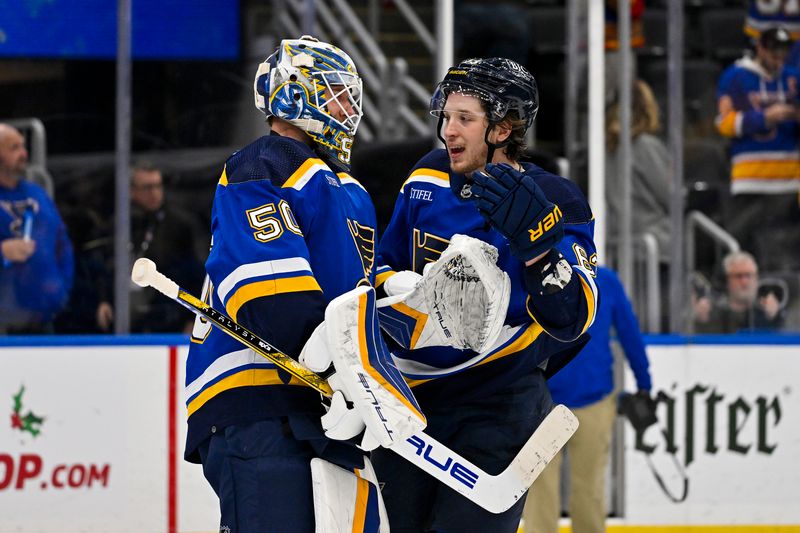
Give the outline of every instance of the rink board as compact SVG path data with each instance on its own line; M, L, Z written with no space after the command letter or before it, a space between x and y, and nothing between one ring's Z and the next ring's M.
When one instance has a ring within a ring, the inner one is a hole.
M648 347L654 391L662 391L667 397L657 405L659 424L648 429L637 450L634 431L626 424L625 473L625 520L627 524L700 525L800 525L800 396L800 351L796 345L739 345L684 345ZM684 502L674 503L659 486L646 460L646 452L650 449L653 468L662 477L669 493L678 498L682 493L684 476L688 480L688 494ZM626 377L627 390L635 390L635 382L629 370Z
M76 533L87 531L194 533L216 531L219 518L216 498L202 476L201 467L182 461L185 426L183 371L188 344L183 336L99 337L0 338L0 403L6 407L0 422L0 514L3 531ZM670 396L673 408L669 419L666 404L659 405L660 425L672 431L677 459L689 477L689 495L684 503L671 503L659 488L630 432L626 438L626 518L611 522L609 531L800 531L800 471L796 459L800 454L800 404L795 383L800 375L800 339L791 345L687 345L685 339L674 345L649 345L654 387ZM679 485L676 469L657 430L651 429L644 435L644 443L656 446L651 458L673 492ZM687 431L687 415L690 411L694 429Z

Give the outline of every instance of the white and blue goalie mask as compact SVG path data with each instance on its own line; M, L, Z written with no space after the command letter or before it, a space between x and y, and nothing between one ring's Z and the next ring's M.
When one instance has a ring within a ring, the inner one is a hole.
M277 51L259 66L254 82L255 106L268 117L272 116L285 120L306 132L318 146L322 153L345 165L349 165L352 142L362 117L362 81L351 58L339 48L306 35L299 39L283 40Z

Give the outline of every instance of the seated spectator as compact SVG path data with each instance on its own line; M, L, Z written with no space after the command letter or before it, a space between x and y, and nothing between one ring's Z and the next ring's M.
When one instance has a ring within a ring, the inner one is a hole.
M0 334L13 334L51 333L54 316L66 305L73 280L74 270L72 246L65 227L55 205L43 188L23 178L29 158L21 132L8 125L0 123L0 257Z
M204 268L195 250L196 222L186 213L174 206L166 206L163 179L160 169L147 162L139 162L132 167L130 196L131 200L131 264L139 258L146 257L156 262L160 271L188 290L199 292L203 280ZM189 332L193 321L192 315L151 289L143 289L131 286L131 332L138 333L169 332ZM112 283L113 276L109 275L101 284L99 291L101 297L96 313L98 327L103 331L110 331L113 322Z
M598 267L596 281L601 296L595 321L589 329L590 340L578 355L547 382L554 403L563 404L570 408L579 420L579 429L566 445L570 466L570 484L569 512L572 522L572 532L605 532L606 505L605 500L605 477L613 426L617 409L613 370L614 358L611 349L611 331L613 327L636 379L639 395L649 397L652 386L647 355L637 320L622 285L614 271L605 267ZM559 533L558 519L560 515L560 468L563 456L563 450L544 470L529 493L524 510L525 533Z
M746 252L732 252L723 259L723 265L727 286L726 295L713 301L711 294L693 294L694 328L695 333L732 333L746 331L776 331L783 327L785 319L778 296L774 291L767 291L759 295L758 267L754 257Z
M632 171L631 176L632 208L632 225L635 233L652 233L658 241L661 261L665 263L669 261L670 251L670 183L669 179L670 165L669 153L664 143L657 135L661 127L658 106L650 86L644 80L637 80L632 91L631 130L632 143L631 148ZM618 232L622 203L622 196L619 163L617 159L620 133L619 106L616 102L606 112L606 134L607 148L606 171L607 179L606 194L609 210L609 228Z
M662 298L662 328L666 330L669 306L669 266L671 250L670 203L671 193L669 152L663 141L657 135L661 128L658 105L649 84L642 80L635 80L632 92L631 123L631 224L633 235L652 234L658 243L659 279ZM618 150L620 135L619 106L615 101L608 109L606 115L606 138L607 144L606 167L606 197L608 208L609 230L614 233L621 231L620 223L623 197Z
M742 248L753 252L759 264L770 270L786 269L800 266L795 247L800 239L800 207L797 200L800 187L800 152L797 145L800 139L798 82L800 74L792 68L784 65L791 39L788 32L780 27L762 32L757 44L755 57L743 57L724 72L719 82L717 128L722 135L731 139L731 203L725 227L739 242Z

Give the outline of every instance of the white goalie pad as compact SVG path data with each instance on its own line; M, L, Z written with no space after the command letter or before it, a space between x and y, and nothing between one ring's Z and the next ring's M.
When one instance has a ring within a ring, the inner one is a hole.
M326 321L322 321L314 330L302 349L299 358L299 362L314 372L321 373L328 369L331 363L331 356L327 341Z
M388 296L378 301L381 326L393 339L406 349L415 349L430 346L448 346L482 352L495 343L504 324L510 297L510 278L496 265L498 253L494 246L472 237L456 234L438 260L426 266L422 277L417 280L406 272L395 274L386 281L386 294L392 294L400 288L413 284L408 292ZM395 284L392 278L403 276Z
M334 390L331 406L327 414L322 416L322 426L329 438L341 440L351 438L357 434L362 427L366 428L360 445L362 449L371 450L379 446L389 447L393 444L423 430L426 425L426 421L403 377L394 365L392 358L380 334L375 303L375 290L371 287L361 286L332 300L326 309L325 318L328 346L336 373L329 378L329 383ZM346 401L352 402L352 407L347 405Z
M315 525L315 533L386 533L390 531L387 515L378 485L369 460L365 457L365 469L352 472L319 458L313 458L311 464Z

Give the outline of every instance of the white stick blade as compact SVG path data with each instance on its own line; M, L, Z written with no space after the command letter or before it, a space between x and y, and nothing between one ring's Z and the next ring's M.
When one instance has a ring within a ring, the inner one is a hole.
M578 421L574 414L564 405L557 405L546 417L526 443L508 468L497 478L502 478L503 484L508 487L515 487L519 492L517 498L523 497L525 493L550 462L577 430L578 426Z

